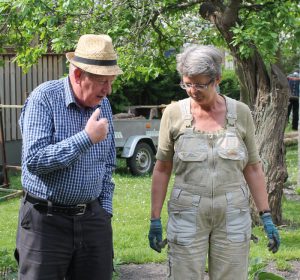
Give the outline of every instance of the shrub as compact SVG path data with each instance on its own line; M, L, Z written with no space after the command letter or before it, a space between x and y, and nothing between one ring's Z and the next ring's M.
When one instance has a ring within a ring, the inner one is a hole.
M0 249L0 279L11 279L10 276L15 275L17 271L17 266L16 262L11 256L7 249Z
M220 84L220 91L222 94L237 100L241 99L240 98L240 87L239 82L234 70L223 70L221 83Z

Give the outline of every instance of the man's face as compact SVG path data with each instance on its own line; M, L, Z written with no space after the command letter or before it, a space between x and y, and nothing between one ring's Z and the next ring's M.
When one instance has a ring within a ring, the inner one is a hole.
M93 107L99 104L102 100L102 99L111 94L112 88L112 84L115 79L116 75L105 76L92 74L84 71L80 70L81 72L79 81L80 85L80 89L76 94L76 100L81 106L86 107Z

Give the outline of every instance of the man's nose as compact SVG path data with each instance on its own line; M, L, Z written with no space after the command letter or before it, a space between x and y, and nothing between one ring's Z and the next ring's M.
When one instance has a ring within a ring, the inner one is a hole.
M109 95L112 91L112 82L108 81L106 81L103 85L103 90Z

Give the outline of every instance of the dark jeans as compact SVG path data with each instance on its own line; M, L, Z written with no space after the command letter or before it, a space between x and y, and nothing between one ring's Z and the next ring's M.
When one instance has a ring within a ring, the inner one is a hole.
M49 216L36 210L33 205L22 198L19 216L19 223L17 237L17 248L16 252L19 258L19 279L24 280L80 280L84 279L95 280L108 280L112 279L112 275L113 265L112 261L113 255L111 217L97 202L93 206L82 215L78 216L58 215Z
M299 111L299 98L297 98L293 97L295 98L290 98L288 108L288 119L292 110L292 129L294 130L298 130Z

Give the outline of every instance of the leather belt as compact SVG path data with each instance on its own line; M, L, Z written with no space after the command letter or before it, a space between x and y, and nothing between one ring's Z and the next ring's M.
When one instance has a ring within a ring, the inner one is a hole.
M98 204L97 199L88 203L84 204L71 205L69 206L53 204L53 203L47 200L39 198L30 194L30 193L26 192L24 195L24 199L30 203L34 205L32 206L37 210L41 212L47 213L49 215L65 215L74 216L81 215L85 214L86 210L91 209L91 205L96 202L97 202Z

